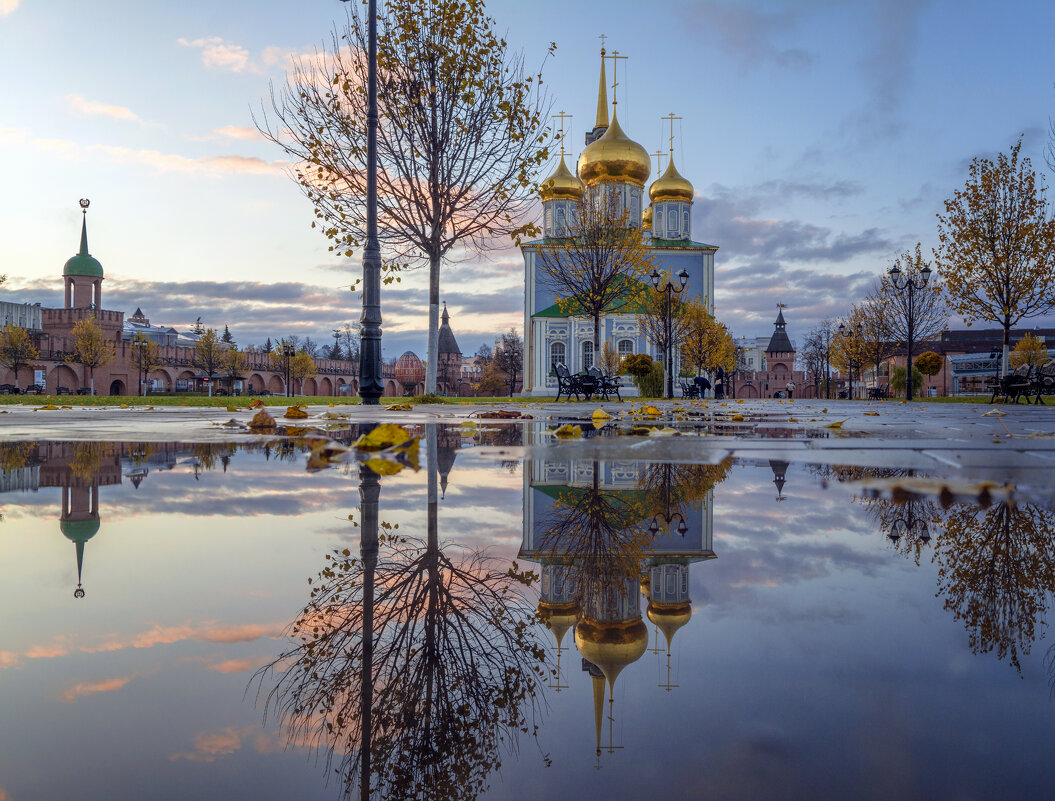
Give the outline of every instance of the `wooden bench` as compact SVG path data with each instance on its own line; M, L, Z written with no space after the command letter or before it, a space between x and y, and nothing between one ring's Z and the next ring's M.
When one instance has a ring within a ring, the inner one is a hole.
M1003 397L1006 401L1017 404L1022 397L1026 397L1027 405L1029 401L1029 394L1033 387L1033 382L1030 377L1031 369L1030 365L1021 365L1012 372L998 378L995 384L990 404L994 403L998 397Z

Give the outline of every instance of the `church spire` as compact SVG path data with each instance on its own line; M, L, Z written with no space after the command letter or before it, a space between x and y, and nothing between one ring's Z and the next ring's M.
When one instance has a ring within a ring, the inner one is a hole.
M601 57L601 63L595 129L606 128L609 126L606 74L605 67L605 61L606 51L603 46L600 51Z

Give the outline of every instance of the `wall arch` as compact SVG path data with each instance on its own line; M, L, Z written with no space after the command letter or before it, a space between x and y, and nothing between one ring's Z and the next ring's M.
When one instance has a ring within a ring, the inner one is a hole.
M257 393L266 387L266 382L262 374L258 372L253 372L248 379L248 387Z
M59 386L75 391L80 385L80 381L72 368L63 364L56 367L48 378L46 383L48 392L52 394L56 393Z
M112 396L118 396L126 394L124 381L116 379L111 382L109 392L108 394Z
M313 396L318 395L318 387L315 378L304 378L301 383L301 394Z
M388 397L398 397L402 395L402 392L396 382L392 379L386 379L384 385L384 395Z
M285 393L285 386L281 377L277 375L272 375L267 382L266 388L273 394L284 395Z
M332 381L328 377L324 377L319 380L319 393L325 396L331 396L334 394Z

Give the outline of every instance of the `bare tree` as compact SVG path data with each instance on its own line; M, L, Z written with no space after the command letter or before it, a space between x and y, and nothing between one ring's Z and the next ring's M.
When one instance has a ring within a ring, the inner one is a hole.
M833 325L831 319L824 319L808 333L804 341L802 349L798 353L798 357L805 367L806 372L812 376L815 389L815 396L820 397L820 384L823 380L825 397L831 399L831 380L830 369L834 336Z
M495 350L494 359L496 366L505 374L509 389L510 398L516 392L517 384L523 369L523 340L515 328L511 328L508 332L502 335Z
M388 269L427 263L429 267L429 327L426 392L437 391L440 269L452 253L477 252L496 240L520 236L536 228L525 219L535 201L534 173L549 155L546 146L549 102L541 88L541 74L527 71L523 55L511 52L481 3L436 3L429 0L387 0L378 16L377 61L379 125L377 134L378 234ZM349 4L349 25L311 65L294 64L283 89L270 95L275 120L256 121L261 133L297 160L296 178L315 209L315 216L331 243L330 249L350 257L365 239L368 20L357 4Z

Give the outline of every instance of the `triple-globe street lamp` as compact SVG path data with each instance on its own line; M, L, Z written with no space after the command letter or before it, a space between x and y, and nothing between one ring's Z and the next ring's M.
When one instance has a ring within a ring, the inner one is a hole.
M888 272L894 289L899 292L908 291L908 312L905 316L907 331L906 388L906 400L911 401L913 396L912 356L914 340L915 313L914 296L915 292L922 291L926 286L931 274L930 267L925 265L917 277L908 276L904 275L896 263Z
M656 268L650 274L650 281L654 289L666 295L664 310L665 344L666 397L669 399L673 398L673 365L672 318L672 301L675 294L679 295L685 290L689 276L687 271L683 269L677 276L680 282L680 287L675 287L669 279L662 289L660 284L662 277Z
M852 352L847 353L847 364L849 376L848 395L848 400L853 400L853 377L855 368L859 368L860 364L854 360ZM853 331L848 330L844 324L840 323L838 327L838 335L842 338L848 339L855 338L858 342L862 334L862 327L861 323L857 323Z

